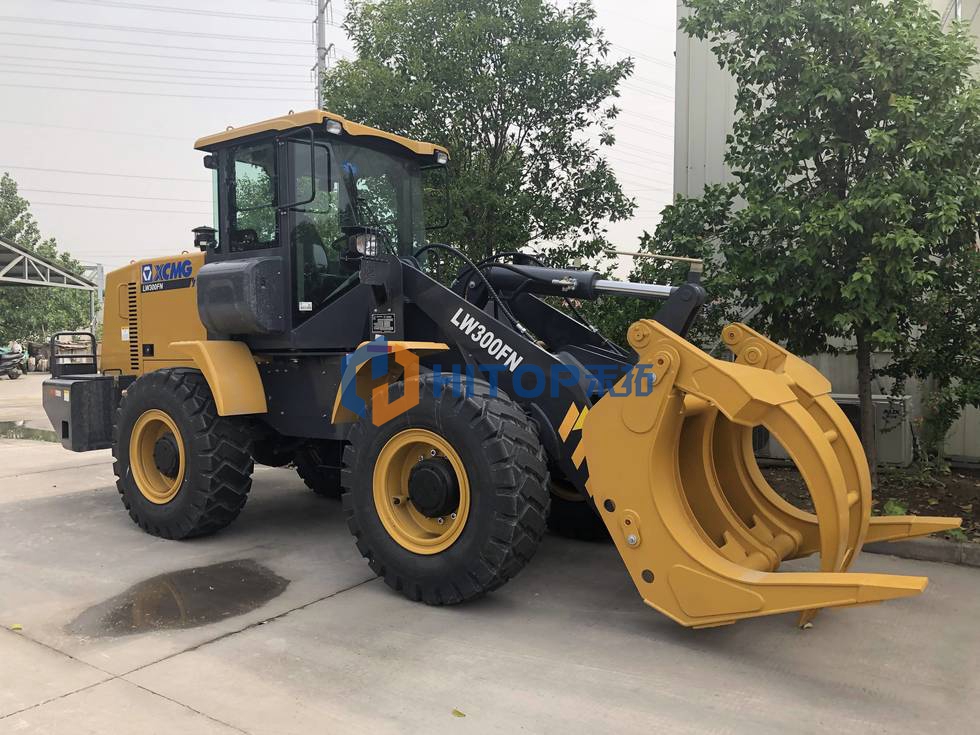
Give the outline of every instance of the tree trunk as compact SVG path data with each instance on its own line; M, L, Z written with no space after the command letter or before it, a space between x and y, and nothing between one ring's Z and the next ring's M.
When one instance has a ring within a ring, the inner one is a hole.
M875 412L872 396L871 376L872 378L871 351L866 332L860 330L856 331L857 344L858 382L858 393L860 414L861 440L868 463L871 475L872 490L876 490L878 486L877 457L877 447L875 439Z

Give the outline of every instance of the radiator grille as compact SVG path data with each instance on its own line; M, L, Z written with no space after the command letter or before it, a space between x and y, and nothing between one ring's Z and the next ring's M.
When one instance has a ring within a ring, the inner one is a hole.
M130 366L132 370L138 371L140 366L140 354L137 311L137 291L135 282L127 284L128 310L129 346Z

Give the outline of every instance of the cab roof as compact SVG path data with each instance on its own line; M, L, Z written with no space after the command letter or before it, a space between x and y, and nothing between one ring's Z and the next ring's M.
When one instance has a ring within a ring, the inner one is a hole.
M311 126L322 125L327 119L340 122L345 133L352 136L363 136L379 138L392 141L418 155L431 156L438 150L448 155L447 149L442 146L426 142L421 142L354 122L350 121L339 115L323 110L311 110L286 115L236 128L229 127L226 131L200 138L195 142L194 149L209 151L222 144L238 139L270 131L281 132Z

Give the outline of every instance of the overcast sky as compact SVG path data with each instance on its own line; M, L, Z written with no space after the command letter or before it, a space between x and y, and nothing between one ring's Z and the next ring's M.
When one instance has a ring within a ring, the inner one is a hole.
M77 0L0 0L0 169L14 176L45 233L85 263L102 263L111 269L137 258L179 252L192 246L191 228L210 223L210 179L192 142L203 135L316 105L310 68L315 58L311 22L315 14L313 0ZM616 127L617 145L609 155L626 190L639 204L635 219L609 227L616 242L632 250L643 231L654 227L659 210L671 199L674 82L675 6L674 0L595 0L600 23L606 30L616 57L633 56L637 72L622 88L622 115ZM353 56L352 46L340 27L327 33L341 56ZM335 3L334 20L339 25L345 13L343 1Z

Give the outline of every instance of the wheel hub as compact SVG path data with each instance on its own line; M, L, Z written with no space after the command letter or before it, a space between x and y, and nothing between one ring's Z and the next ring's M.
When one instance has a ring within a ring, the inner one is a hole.
M458 507L460 499L459 486L456 474L449 460L441 456L424 460L413 467L410 473L408 483L409 498L419 512L429 518L438 518L448 515Z
M129 460L132 477L136 487L147 501L160 505L168 503L176 497L183 483L186 467L182 436L174 419L162 410L154 408L142 413L132 426L129 438Z
M178 472L180 464L179 450L172 435L168 434L161 437L155 442L153 454L154 463L159 471L164 475L171 478L176 476Z
M372 479L374 504L380 520L386 531L397 544L413 553L425 555L438 554L451 547L463 532L470 510L471 489L466 470L457 451L446 438L428 429L408 428L398 432L388 440L377 456Z

